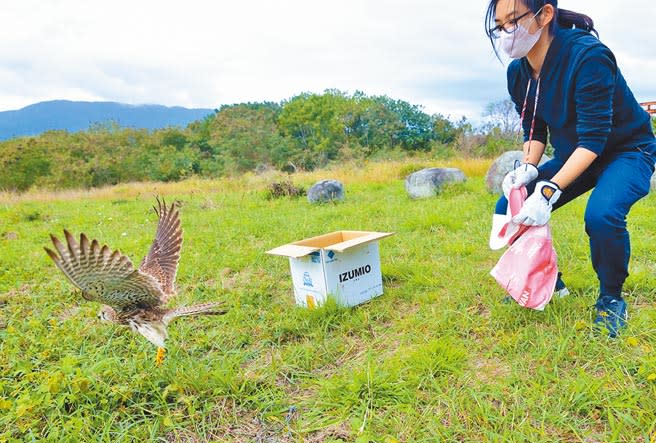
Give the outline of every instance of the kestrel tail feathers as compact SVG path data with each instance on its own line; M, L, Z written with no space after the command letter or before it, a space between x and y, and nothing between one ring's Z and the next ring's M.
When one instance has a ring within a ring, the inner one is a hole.
M222 315L227 313L227 310L223 309L218 309L225 303L221 302L209 302L190 306L173 309L166 313L162 319L165 324L167 324L171 321L179 317L201 315Z

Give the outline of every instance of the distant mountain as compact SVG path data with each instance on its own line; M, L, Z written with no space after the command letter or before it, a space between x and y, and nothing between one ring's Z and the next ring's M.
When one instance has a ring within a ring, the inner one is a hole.
M191 109L180 107L169 107L158 105L130 105L112 102L90 102L59 100L36 103L18 110L0 112L0 140L21 136L36 135L48 130L59 129L73 132L87 129L94 124L114 121L123 127L132 127L150 129L155 129L170 126L177 126L184 127L193 121L201 119L215 111L211 109Z

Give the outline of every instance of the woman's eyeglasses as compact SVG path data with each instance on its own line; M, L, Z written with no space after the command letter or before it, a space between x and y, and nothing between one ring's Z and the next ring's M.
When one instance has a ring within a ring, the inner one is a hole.
M502 30L508 34L511 34L515 32L519 26L518 22L533 11L529 10L523 14L507 21L492 28L488 29L488 34L493 38L499 38Z

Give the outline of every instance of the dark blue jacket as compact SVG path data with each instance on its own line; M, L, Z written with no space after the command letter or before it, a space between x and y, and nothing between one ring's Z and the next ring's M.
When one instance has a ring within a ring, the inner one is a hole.
M571 29L560 29L556 34L548 50L541 72L540 96L538 101L533 139L546 143L548 134L556 158L566 160L577 147L583 147L601 156L617 151L627 150L653 142L654 138L649 114L640 107L617 66L614 54L593 35L583 30ZM508 90L519 114L524 102L528 82L531 77L531 69L527 59L523 58L511 63L508 68ZM528 96L526 113L523 123L525 142L529 137L537 81L533 80Z

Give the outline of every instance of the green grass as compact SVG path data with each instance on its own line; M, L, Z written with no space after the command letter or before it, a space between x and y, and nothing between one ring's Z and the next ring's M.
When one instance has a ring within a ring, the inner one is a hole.
M629 329L616 341L594 335L591 327L596 287L582 221L585 197L558 211L552 223L560 265L573 296L552 301L543 314L500 302L504 294L488 273L500 256L486 247L494 196L485 192L480 165L471 169L468 183L449 187L434 199L409 201L399 178L409 171L405 164L388 164L299 176L294 181L307 187L316 179L337 175L347 183L347 199L344 203L310 206L305 199L266 199L266 178L245 177L215 182L192 181L171 185L126 185L100 191L66 194L35 193L0 198L0 441L340 442L651 442L656 434L656 266L654 260L656 198L651 195L637 204L628 218L633 240L631 275L625 287L631 315ZM178 277L179 294L174 305L225 299L231 311L223 317L184 319L171 325L166 363L154 367L154 346L126 329L96 321L97 304L84 302L44 253L49 233L83 232L125 252L137 264L149 246L157 222L151 207L155 192L183 201L181 212L185 239ZM264 255L264 251L287 242L339 229L394 231L396 235L380 242L385 295L351 310L329 305L313 312L294 306L287 259Z

